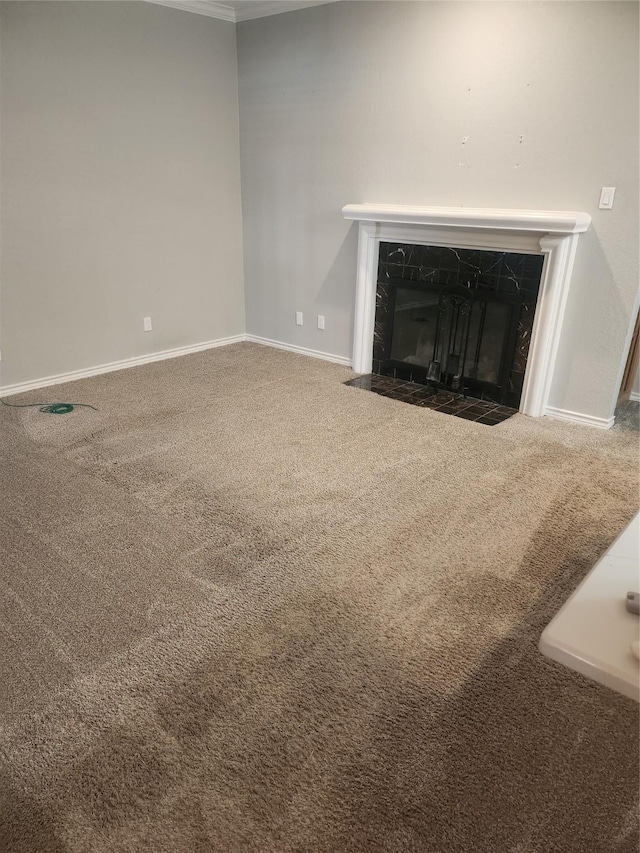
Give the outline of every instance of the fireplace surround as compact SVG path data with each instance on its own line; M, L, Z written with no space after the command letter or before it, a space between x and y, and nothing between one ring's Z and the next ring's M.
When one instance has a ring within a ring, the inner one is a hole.
M372 373L376 299L380 243L505 252L543 256L543 261L538 296L519 408L522 413L536 417L548 414L548 403L562 330L563 319L579 235L588 229L591 219L587 213L562 211L510 210L466 208L425 207L377 204L348 204L342 210L344 218L359 222L353 361L353 369L358 373Z

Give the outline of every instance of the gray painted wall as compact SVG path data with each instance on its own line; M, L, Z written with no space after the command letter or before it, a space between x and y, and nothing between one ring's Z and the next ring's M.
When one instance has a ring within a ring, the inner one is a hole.
M238 24L241 148L247 329L250 333L344 356L351 354L357 232L339 213L344 203L373 202L458 206L585 210L593 216L592 230L581 239L551 405L597 417L609 417L617 396L638 278L638 3L626 2L513 2L509 3L355 2L323 6ZM618 187L613 211L597 210L602 185ZM316 314L326 315L326 331L316 330ZM295 310L304 311L305 326L295 326Z
M1 308L2 386L244 332L244 320L235 25L142 2L1 2L2 43L2 295ZM143 332L143 316L152 316L153 332Z

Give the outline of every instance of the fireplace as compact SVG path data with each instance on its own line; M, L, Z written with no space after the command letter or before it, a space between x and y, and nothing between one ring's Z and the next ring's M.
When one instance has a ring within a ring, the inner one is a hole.
M442 356L443 346L436 347L436 356L425 365L429 347L428 330L424 350L419 349L419 335L414 331L416 351L410 353L410 333L397 332L397 342L387 336L384 358L377 358L378 368L415 371L440 371L439 382L453 382L455 377L463 388L485 382L498 386L499 393L519 395L519 412L537 417L547 414L561 416L549 403L565 310L579 235L587 230L592 219L584 212L399 206L384 204L354 204L343 207L344 218L359 221L353 359L354 372L371 375L374 365L374 336L377 347L383 343L384 334L376 332L380 254L380 247L387 243L399 248L412 246L453 251L500 253L504 256L537 258L538 268L526 268L527 287L520 287L522 300L510 299L499 287L492 290L479 272L478 278L437 280L436 291L426 286L437 279L396 276L391 269L389 278L401 281L390 285L396 303L411 312L411 300L423 299L424 326L433 320L434 302L449 287L442 312L463 311L463 288L471 294L468 303L470 329L466 357L454 350L459 359L457 371L454 358L449 369L448 351ZM490 329L485 332L495 336L500 311L510 331L503 340L500 357L488 356L481 366L483 347L477 365L469 362L469 349L476 345L483 304L491 305ZM520 313L514 351L513 320L520 304ZM537 279L535 298L529 283ZM490 276L490 269L480 271ZM415 326L420 325L417 312Z
M519 407L543 264L542 255L523 254L380 242L373 347L372 372L492 401L515 408Z

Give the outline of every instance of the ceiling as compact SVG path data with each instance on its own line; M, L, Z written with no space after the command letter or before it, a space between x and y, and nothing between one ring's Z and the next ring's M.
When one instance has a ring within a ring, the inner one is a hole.
M146 1L203 15L229 21L236 22L272 15L312 6L335 2L340 0L146 0Z

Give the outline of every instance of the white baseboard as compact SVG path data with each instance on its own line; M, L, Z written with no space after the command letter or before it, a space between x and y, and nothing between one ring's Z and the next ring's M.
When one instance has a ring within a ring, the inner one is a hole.
M631 391L629 398L630 401L639 402L640 402L640 392Z
M545 411L545 415L554 419L560 420L604 430L609 429L613 426L615 419L613 416L608 419L587 415L580 413L552 407L547 407Z
M9 396L107 373L160 361L241 342L251 342L351 367L352 363L350 358L294 345L250 334L241 334L167 350L100 365L89 368L41 378L36 380L0 387L0 396ZM609 429L614 423L614 417L606 419L548 406L544 414L556 419L600 429ZM640 402L640 394L632 393L630 399Z
M36 380L0 387L0 396L9 396L111 372L160 361L245 341L247 337L243 334L233 336L144 355L80 370L41 378Z
M352 363L350 358L311 349L281 342L258 336L252 334L248 334L244 337L246 341L284 350L303 355L351 367Z
M41 378L21 383L0 387L0 396L9 396L107 373L156 362L227 345L248 341L275 348L313 357L351 367L351 359L248 334L237 335L149 354L100 365L84 369Z

